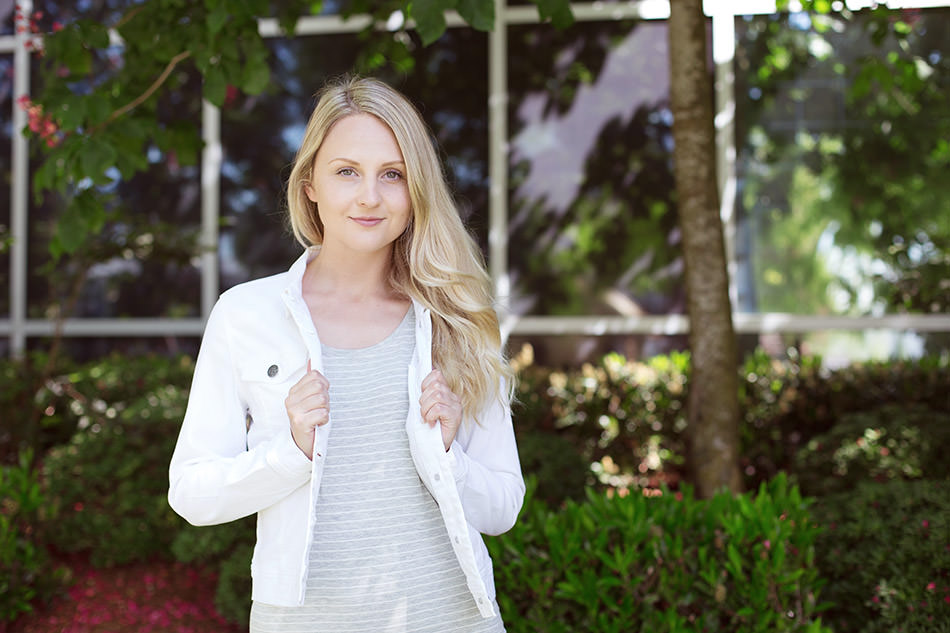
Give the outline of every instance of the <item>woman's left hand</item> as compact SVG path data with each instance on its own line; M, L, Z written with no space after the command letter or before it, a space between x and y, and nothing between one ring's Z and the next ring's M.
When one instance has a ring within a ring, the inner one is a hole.
M440 423L445 450L448 451L456 435L462 419L462 407L460 398L449 388L442 373L437 369L431 372L423 381L421 387L420 407L423 421L431 426Z

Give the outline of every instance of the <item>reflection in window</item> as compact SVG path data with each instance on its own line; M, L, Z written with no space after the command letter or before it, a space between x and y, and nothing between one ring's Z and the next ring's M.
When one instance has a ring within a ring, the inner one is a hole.
M197 265L197 239L200 223L200 165L187 163L181 156L149 144L144 150L150 167L128 180L121 180L116 170L113 182L99 187L102 193L115 195L107 211L119 214L119 219L106 220L104 229L77 253L53 262L48 249L54 221L66 202L56 194L47 192L38 205L30 192L30 220L28 228L28 316L32 318L54 318L61 313L71 317L191 317L200 314L200 271ZM161 98L157 106L159 120L168 128L200 130L200 78L195 72L182 70L172 73L168 80L171 90ZM107 75L111 66L121 62L121 50L115 47L99 53L91 80L96 81ZM42 79L35 72L36 84Z
M109 25L117 23L134 5L141 4L142 0L34 0L32 20L40 32L52 32L54 23L67 24L80 19L87 19Z
M687 351L688 347L688 335L624 334L607 335L512 335L507 340L507 353L510 358L515 358L525 345L529 345L534 364L550 368L578 367L585 363L598 363L607 353L618 353L632 361L640 361L660 355L669 354L675 351Z
M0 35L8 35L14 33L15 11L15 3L9 0L8 2L0 3Z
M671 166L672 135L669 96L666 25L661 22L580 23L563 32L544 26L513 27L509 30L510 152L509 257L512 280L512 309L518 313L547 314L618 314L627 315L681 313L684 307Z
M233 95L222 110L222 143L224 147L221 213L223 223L219 241L221 288L286 269L300 249L285 226L286 199L284 189L290 166L315 102L314 94L328 78L354 71L361 44L356 35L338 34L271 40L272 60L271 90L260 96ZM449 180L459 202L464 217L483 245L487 244L488 156L487 107L487 37L470 29L451 29L436 43L423 49L416 41L414 70L399 75L384 69L375 74L398 88L416 103L439 144Z
M944 313L950 308L950 286L945 282L950 262L950 136L950 10L907 10L886 14L857 13L849 20L837 15L810 18L804 15L762 16L736 19L737 142L740 190L737 202L740 308L745 311L878 315L895 312ZM907 28L906 42L899 43L894 32ZM874 43L875 33L882 34L880 45Z
M11 215L10 211L12 168L12 139L13 129L12 122L13 62L12 55L1 55L0 60L0 201L0 237L0 289L0 319L8 318L10 310L9 300L10 276L10 259L9 254Z
M861 330L825 330L800 333L765 333L740 335L740 350L743 354L752 352L753 348L760 348L773 357L820 357L823 368L838 369L854 363L877 361L919 359L933 350L947 349L950 344L950 334L943 332L920 332L877 328Z

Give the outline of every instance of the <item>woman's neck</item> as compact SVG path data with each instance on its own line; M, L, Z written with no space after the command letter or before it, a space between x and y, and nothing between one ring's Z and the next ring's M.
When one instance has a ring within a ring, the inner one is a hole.
M312 292L325 296L335 296L342 299L357 300L392 296L390 281L391 253L387 252L368 254L358 254L344 253L323 247L309 263L303 281L303 290L305 294Z

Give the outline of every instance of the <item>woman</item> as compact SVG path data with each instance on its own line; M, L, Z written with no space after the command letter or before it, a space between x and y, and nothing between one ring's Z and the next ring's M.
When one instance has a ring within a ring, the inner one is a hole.
M491 563L480 533L499 534L513 527L525 492L509 412L511 373L503 357L498 325L479 251L464 228L447 187L425 123L405 97L376 79L344 79L325 87L311 117L287 186L292 231L307 250L287 272L239 285L222 294L210 316L198 358L189 403L170 469L169 503L193 525L217 524L258 513L257 542L252 559L252 632L328 631L504 631L494 595Z

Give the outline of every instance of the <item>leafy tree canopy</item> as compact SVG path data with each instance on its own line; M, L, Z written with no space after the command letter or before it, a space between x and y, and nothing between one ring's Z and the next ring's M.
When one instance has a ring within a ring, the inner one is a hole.
M321 13L325 6L309 0L127 0L106 19L79 18L66 23L54 22L47 33L28 42L40 55L38 90L18 103L29 116L28 132L38 139L39 166L34 170L34 195L38 204L51 195L61 198L49 252L56 258L79 250L111 220L123 213L115 200L115 185L149 168L148 150L173 154L178 165L192 165L198 162L201 143L193 117L175 116L175 105L158 110L163 99L174 101L175 91L199 75L204 98L219 107L236 93L261 94L270 83L269 50L259 32L258 17L276 17L285 33L292 34L299 16ZM359 36L366 46L359 73L386 65L406 68L413 64L406 29L415 29L425 46L437 40L446 29L445 11L454 10L475 29L491 30L494 19L494 0L346 0L329 8L346 18L365 13L373 18ZM534 0L542 19L562 28L573 21L567 0ZM43 14L19 15L19 23L39 35ZM382 27L397 12L404 18L393 31Z

